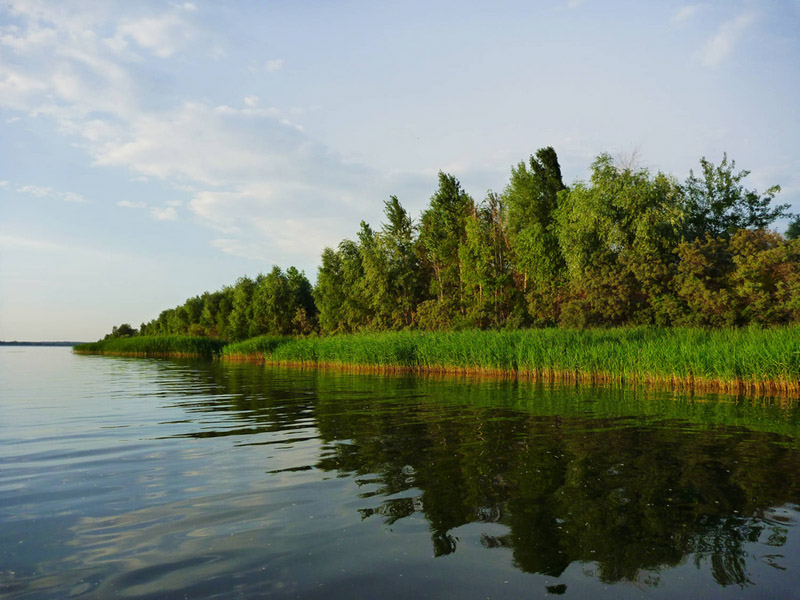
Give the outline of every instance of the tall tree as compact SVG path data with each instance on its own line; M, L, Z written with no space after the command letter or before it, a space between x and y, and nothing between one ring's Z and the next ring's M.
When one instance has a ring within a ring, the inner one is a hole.
M729 238L740 229L765 229L777 219L789 216L788 204L772 206L772 202L781 189L777 184L767 189L763 195L755 190L746 190L741 182L749 175L749 171L743 170L737 173L735 169L735 163L724 154L720 165L716 166L704 157L700 160L702 172L699 178L692 170L683 187L686 200L685 238L690 241L706 236Z
M646 169L618 168L609 154L602 154L593 162L591 184L579 182L568 192L562 194L556 214L556 232L567 267L573 299L567 321L572 324L621 323L633 318L651 321L654 315L638 314L642 309L652 308L651 301L666 293L674 263L672 251L679 238L681 222L681 199L679 187L673 179L661 173L653 177Z
M255 328L255 323L253 317L252 297L257 283L247 277L241 277L237 281L233 289L232 307L229 318L230 322L230 335L233 340L241 340L258 334Z
M529 284L537 285L551 282L562 276L565 265L554 229L554 215L558 205L558 193L565 189L557 154L551 146L537 151L535 156L530 156L528 164L521 162L511 170L511 178L503 196L508 215L507 220L508 232L514 251L514 260L517 270L522 276L523 288L526 292Z
M388 294L392 304L391 319L393 328L408 327L413 323L415 309L424 296L422 270L415 248L415 228L412 220L395 195L384 203L384 211L387 221L382 225L380 239L387 258Z
M507 211L507 227L517 287L527 298L529 311L535 322L542 324L555 322L559 317L559 293L564 283L566 267L555 230L555 213L559 203L559 194L566 190L556 152L551 146L537 150L535 155L530 156L528 163L522 162L512 169L511 178L502 197Z
M344 277L341 257L339 253L326 246L321 257L321 263L318 269L317 282L313 291L313 295L319 314L319 323L321 330L325 333L336 333L345 330L346 318L344 314L344 307L346 291L344 284Z
M459 247L465 238L465 226L469 208L474 204L471 198L462 188L455 176L439 172L439 190L431 197L429 208L423 212L421 222L420 241L426 250L434 273L432 293L438 297L440 303L449 302L457 309L461 306L461 281L460 274L461 266L458 253Z

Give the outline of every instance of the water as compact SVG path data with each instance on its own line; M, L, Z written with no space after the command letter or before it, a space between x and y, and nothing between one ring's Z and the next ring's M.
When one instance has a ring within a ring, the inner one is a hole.
M363 375L202 362L75 356L66 348L0 348L0 598L502 598L563 596L578 598L795 598L800 580L800 478L800 413L794 404L724 398L685 398L665 393Z

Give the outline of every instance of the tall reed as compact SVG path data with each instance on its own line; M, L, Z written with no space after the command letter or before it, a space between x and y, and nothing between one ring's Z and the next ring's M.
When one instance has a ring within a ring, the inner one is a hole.
M167 336L139 336L120 338L115 338L94 343L82 344L73 347L74 352L82 354L108 354L126 356L142 356L146 357L169 356L185 356L208 357L218 356L224 345L224 341L207 338L179 335L169 335Z
M662 383L674 387L707 387L729 391L742 388L800 394L800 326L780 328L756 328L716 330L637 327L584 330L563 329L439 332L389 332L301 338L271 338L257 343L253 340L226 346L224 356L253 357L270 362L426 371L493 373L545 379Z

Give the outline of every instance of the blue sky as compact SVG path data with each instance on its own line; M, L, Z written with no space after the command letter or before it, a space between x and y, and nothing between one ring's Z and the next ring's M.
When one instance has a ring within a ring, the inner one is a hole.
M0 0L0 327L0 339L97 339L123 321L137 326L189 297L278 266L296 265L314 279L321 249L355 235L360 219L379 225L384 201L392 193L416 216L435 191L437 170L452 172L476 199L505 186L511 166L547 144L556 148L568 183L587 176L587 167L599 152L636 157L639 165L685 177L703 155L717 163L725 152L750 173L747 187L783 186L779 199L800 212L800 0L730 0L702 2L565 0L514 2L387 2L219 1L168 2Z

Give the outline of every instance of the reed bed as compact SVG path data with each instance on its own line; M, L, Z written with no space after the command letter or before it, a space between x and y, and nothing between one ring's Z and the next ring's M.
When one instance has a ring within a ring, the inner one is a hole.
M278 336L264 335L224 346L221 351L221 356L228 360L264 360L271 355L278 346L291 342L296 338L285 336Z
M213 357L218 356L225 343L221 341L208 338L178 335L170 335L168 336L138 336L105 340L97 342L77 345L73 347L73 352L81 354L104 354L122 356L157 357L175 356L190 357Z
M275 364L338 367L356 371L444 373L567 382L644 384L667 389L713 391L727 393L800 397L800 326L777 328L751 328L718 330L636 327L584 330L559 329L439 332L434 333L413 331L351 334L321 337L264 336L226 345L222 341L190 336L137 336L75 346L74 352L136 356L179 356L220 357L226 360L250 360Z
M496 375L554 381L644 383L667 388L800 396L800 326L780 328L752 328L717 330L634 327L586 330L551 329L541 330L429 332L389 332L301 338L272 338L254 345L259 349L250 354L248 344L259 339L228 345L223 352L224 357L251 358L272 363L346 367L354 370L375 371L409 371Z

